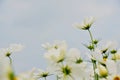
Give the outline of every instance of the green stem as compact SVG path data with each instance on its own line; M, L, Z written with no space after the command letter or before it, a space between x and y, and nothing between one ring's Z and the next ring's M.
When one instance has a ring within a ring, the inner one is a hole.
M60 77L56 76L57 80L59 80L59 78Z
M44 78L46 80L47 80L45 76Z
M95 71L97 67L96 62L96 61L91 59L93 64L94 76L94 80L99 80L98 75ZM94 46L95 48L94 43L94 42L92 34L90 30L88 28L88 30L91 40L93 48L93 52L94 50Z
M98 75L95 71L96 67L97 69L96 62L95 60L92 60L94 72L94 80L99 80Z
M9 55L8 57L10 61L11 66L12 64L12 59Z
M90 30L88 29L89 34L91 39L92 45L94 48L94 42L92 34ZM94 52L94 49L93 50Z

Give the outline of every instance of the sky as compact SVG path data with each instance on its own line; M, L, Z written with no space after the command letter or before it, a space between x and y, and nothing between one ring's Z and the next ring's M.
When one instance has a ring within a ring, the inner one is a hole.
M119 6L120 2L119 0L0 0L0 48L4 48L8 46L13 43L19 43L24 45L25 47L22 51L17 53L13 54L12 55L14 66L16 73L18 73L32 69L34 67L41 68L45 68L46 66L46 60L42 57L45 52L41 45L47 42L53 43L56 40L65 40L67 43L69 48L74 47L79 49L81 50L85 49L81 43L85 43L89 41L90 40L87 32L76 29L72 26L75 22L80 23L87 17L92 16L96 18L95 22L91 28L93 34L96 38L104 40L112 40L116 41L120 43L119 33L120 27L120 18L119 13L120 15L120 8L119 10L120 4Z

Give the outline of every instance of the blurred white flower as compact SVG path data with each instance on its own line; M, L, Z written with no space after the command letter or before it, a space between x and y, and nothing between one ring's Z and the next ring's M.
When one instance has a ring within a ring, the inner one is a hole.
M61 69L56 72L59 74L57 74L60 78L60 80L75 80L81 78L83 78L83 75L86 75L84 74L83 73L84 69L81 67L78 68L78 66L75 66L71 65L73 66L67 65L65 65L59 68ZM82 73L81 74L81 72L82 72Z
M57 63L62 62L65 58L65 52L63 52L59 50L52 50L48 51L48 52L44 54L44 57L50 61L51 62Z
M47 47L48 50L47 51L44 55L45 58L52 62L58 63L63 61L65 58L66 51L67 47L67 44L63 41L59 42L61 41L59 41L55 42L52 46L51 44L51 48L48 49L48 48Z
M0 50L0 54L4 54L4 55L9 57L12 53L21 51L24 47L23 45L19 44L9 44L11 45L7 48L1 48Z
M82 63L83 62L80 52L77 48L71 48L66 54L66 58L65 58L67 62L68 63L72 64L75 63L73 64Z
M59 78L59 80L79 80L80 78L80 80L84 79L88 77L86 73L87 73L86 70L86 64L82 63L84 64L81 63L81 65L75 64L69 64L65 63L67 64L52 65L49 67L49 72L51 72L53 74L58 76Z
M65 41L60 41L56 40L56 42L55 40L53 44L48 43L44 44L42 44L42 47L49 51L50 50L55 49L59 49L65 51L67 49L67 45Z
M94 52L91 52L91 55L90 53L86 53L87 57L91 60L91 59L97 61L101 63L105 63L105 62L107 59L107 57L104 57L103 54L102 54L100 49L96 48Z
M116 49L117 45L117 42L113 41L108 41L104 43L103 44L101 47L101 52L104 53L108 51L106 50Z
M16 76L16 80L36 80L38 79L34 79L33 74L35 69L34 68L31 70L26 72L20 73L20 74Z
M80 24L78 23L74 24L75 27L82 30L88 30L94 22L95 20L95 18L93 17L89 17L91 18L87 18Z
M33 77L38 80L38 79L42 78L46 78L46 77L51 75L48 71L40 70L42 69L37 69L36 71L35 69L34 76Z

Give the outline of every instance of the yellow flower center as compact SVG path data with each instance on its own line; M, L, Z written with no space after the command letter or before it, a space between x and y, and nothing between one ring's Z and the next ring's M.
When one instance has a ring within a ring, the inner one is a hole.
M120 76L116 76L112 79L115 80L120 80Z

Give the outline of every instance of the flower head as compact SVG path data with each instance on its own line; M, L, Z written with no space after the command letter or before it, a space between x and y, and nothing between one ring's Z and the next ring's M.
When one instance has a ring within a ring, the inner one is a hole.
M54 49L59 49L64 51L65 49L66 51L67 45L65 41L60 41L56 40L56 42L55 40L53 44L48 43L44 44L42 44L43 49L44 48L48 51Z
M35 74L33 74L35 79L45 78L50 75L49 71L45 71L40 69L36 69L34 73Z
M61 41L58 41L56 42L52 45L46 46L48 45L44 46L46 45L43 46L47 49L47 52L44 54L45 58L52 62L58 63L63 61L65 58L66 51L67 47L66 43L63 41L59 42Z
M94 22L96 20L92 17L88 18L87 18L80 24L76 23L78 24L75 24L75 27L82 30L88 30Z
M74 64L79 64L83 62L82 58L80 54L80 51L79 50L75 48L71 48L66 55L66 59L67 63Z
M65 57L65 53L60 50L52 50L48 51L48 52L44 54L44 57L51 62L53 62L58 63L63 61Z
M33 74L35 70L34 67L32 70L25 72L22 73L16 76L16 79L19 80L38 80L33 78Z
M0 49L0 53L5 55L5 56L9 57L12 53L21 51L24 47L23 45L19 44L9 44L11 45L7 48L4 48Z

